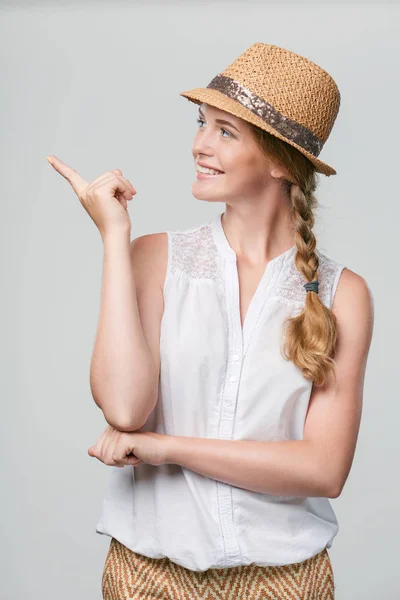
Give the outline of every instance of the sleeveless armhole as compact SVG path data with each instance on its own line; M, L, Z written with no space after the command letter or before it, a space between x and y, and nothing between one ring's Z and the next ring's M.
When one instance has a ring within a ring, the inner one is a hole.
M336 273L332 283L331 295L330 300L330 309L332 309L334 299L336 291L340 277L341 274L346 267L347 266L338 263L337 266Z
M165 277L163 287L163 296L165 300L166 290L167 284L169 280L171 272L172 258L172 236L173 232L170 230L164 231L167 235L167 264Z

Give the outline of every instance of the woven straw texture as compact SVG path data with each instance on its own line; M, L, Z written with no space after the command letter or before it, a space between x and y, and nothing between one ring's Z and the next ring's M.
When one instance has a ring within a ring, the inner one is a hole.
M102 581L103 600L222 600L334 600L334 575L327 548L315 556L300 563L290 565L265 567L254 565L241 566L224 569L210 569L201 572L190 570L173 562L168 558L154 559L131 551L113 537L111 541L104 567Z
M307 58L280 47L257 42L245 51L224 70L219 75L239 83L254 94L261 101L269 103L278 114L290 120L302 128L322 147L328 138L338 114L340 103L340 93L337 85L329 73ZM240 95L235 99L216 89L207 87L193 89L179 94L196 104L207 103L256 125L295 147L305 155L314 165L317 171L329 176L337 173L335 169L318 159L318 152L311 152L275 129L272 124L267 122L240 102Z

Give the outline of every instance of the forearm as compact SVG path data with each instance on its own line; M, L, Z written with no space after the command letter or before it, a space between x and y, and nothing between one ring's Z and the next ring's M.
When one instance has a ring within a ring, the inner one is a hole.
M252 491L275 495L302 496L315 496L334 497L332 490L333 486L329 479L328 470L311 442L302 440L267 442L202 438L179 436L170 436L165 462L180 465L203 475L222 482Z
M107 421L118 429L135 428L135 423L140 425L144 415L149 413L148 404L156 401L157 385L154 365L143 332L139 315L135 286L130 257L130 235L128 231L123 233L119 232L104 239L104 252L100 308L100 312L90 369L90 384L93 397L96 403L102 410Z

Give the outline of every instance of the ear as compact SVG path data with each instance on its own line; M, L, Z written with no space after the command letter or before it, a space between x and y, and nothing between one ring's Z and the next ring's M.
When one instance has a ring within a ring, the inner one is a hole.
M275 178L284 178L285 176L285 175L284 171L277 167L274 167L270 172L271 176Z

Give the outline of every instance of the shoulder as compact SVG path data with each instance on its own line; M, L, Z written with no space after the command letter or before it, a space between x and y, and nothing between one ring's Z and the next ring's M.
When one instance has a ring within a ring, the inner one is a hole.
M323 253L317 252L320 258L321 274L322 279L326 278L331 280L331 309L337 320L340 336L356 349L357 345L361 347L363 352L367 352L371 341L374 323L374 301L372 292L365 278L360 274L354 271ZM330 273L327 278L326 272Z
M374 300L372 292L365 278L361 275L350 269L345 267L341 273L333 303L332 310L339 319L351 321L355 322L360 321L365 324L365 322L373 323L374 307Z
M365 278L360 274L330 258L323 254L322 265L330 265L331 270L336 268L337 272L333 292L331 310L335 315L338 323L339 333L343 340L347 340L350 345L353 345L354 351L359 347L363 348L363 351L367 352L371 341L374 323L374 300L372 292Z
M153 251L154 252L166 246L167 232L161 232L157 233L152 233L143 235L133 239L130 243L132 253L142 253L146 254Z
M130 243L130 252L135 281L138 286L148 284L149 279L158 284L163 291L165 282L169 273L178 272L189 277L199 278L200 277L213 278L217 277L215 246L209 221L198 225L182 229L168 230L163 232L146 234L133 239Z
M133 239L130 243L130 253L133 258L135 258L138 265L145 264L149 259L157 258L160 254L166 254L168 245L167 232L162 232L158 233L152 233L143 235Z
M336 318L338 338L335 360L339 366L340 382L341 389L346 389L346 380L353 390L359 391L364 375L369 351L373 335L374 325L374 305L372 293L365 278L348 268L344 268L340 277L332 308L334 314Z
M372 304L373 300L371 291L365 278L360 274L352 270L340 262L339 262L320 250L317 250L319 261L319 270L322 279L330 279L334 288L334 295L332 298L332 311L334 312L339 308L343 308L344 304L353 305L359 305Z

